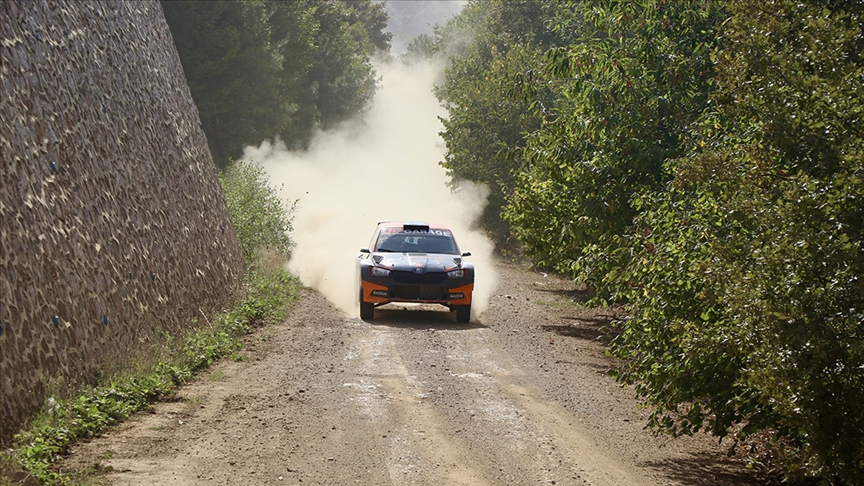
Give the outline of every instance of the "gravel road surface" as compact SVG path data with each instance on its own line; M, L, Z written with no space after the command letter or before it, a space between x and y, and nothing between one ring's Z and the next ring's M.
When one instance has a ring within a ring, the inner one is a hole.
M306 289L287 321L250 336L244 349L246 361L219 363L180 391L180 401L156 404L152 413L141 415L99 439L78 446L64 467L109 467L104 481L113 484L227 484L499 485L546 484L571 485L735 485L760 483L745 472L742 464L724 457L727 444L706 436L672 439L643 430L647 413L639 408L631 390L622 388L607 374L615 362L606 356L602 328L611 311L580 306L574 284L511 264L499 264L500 282L487 311L471 324L456 324L454 314L441 307L392 305L377 309L375 319L367 322L339 311L315 291Z

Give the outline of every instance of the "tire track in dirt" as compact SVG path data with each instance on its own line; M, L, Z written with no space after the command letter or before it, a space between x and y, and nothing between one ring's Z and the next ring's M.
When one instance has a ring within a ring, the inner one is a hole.
M727 461L712 437L672 441L644 431L636 400L603 372L615 364L603 355L604 346L595 339L598 311L571 306L571 283L548 279L532 284L540 276L515 265L499 266L508 294L494 294L489 310L474 324L456 324L453 315L436 307L378 308L373 322L342 314L317 292L306 289L286 322L248 336L245 348L246 362L220 362L194 383L180 389L181 401L155 404L152 411L87 444L80 444L61 466L66 469L108 468L103 480L113 484L237 484L492 485L505 484L624 485L759 484L742 472L740 462Z
M515 411L523 428L530 430L533 440L541 445L548 458L549 467L556 467L561 472L570 471L572 477L563 479L580 480L593 485L617 485L624 486L653 484L653 480L618 459L618 454L604 446L589 434L572 424L579 422L569 411L558 405L541 390L531 385L521 385L513 382L512 377L524 378L526 373L510 360L506 353L498 352L493 354L496 359L490 366L494 390L492 394L507 402L507 407ZM467 344L472 347L471 356L489 356L489 340L471 339Z
M366 324L368 335L357 343L358 353L349 357L354 360L360 382L352 387L357 390L366 390L370 392L356 397L372 420L389 425L390 453L387 461L392 484L411 484L419 481L429 484L479 485L490 484L485 478L483 473L475 468L473 461L466 461L470 456L467 446L457 437L452 436L452 432L439 414L423 400L423 394L417 384L415 376L409 375L396 346L395 332L389 329L371 328Z
M536 387L514 383L514 378L518 381L534 381L499 350L492 348L488 335L491 331L481 325L469 328L441 325L426 330L404 325L405 316L386 315L379 320L401 328L397 334L390 331L377 331L378 335L387 334L390 354L398 350L400 361L413 364L410 376L415 394L423 403L428 395L438 395L439 399L430 401L438 416L450 415L446 422L452 424L448 434L439 438L443 445L458 437L468 443L460 446L465 462L484 465L486 477L494 484L514 484L522 482L536 484L646 485L655 484L653 480L616 459L617 455L573 425L578 422L567 410L554 404ZM418 311L427 316L429 322L436 321L440 313Z

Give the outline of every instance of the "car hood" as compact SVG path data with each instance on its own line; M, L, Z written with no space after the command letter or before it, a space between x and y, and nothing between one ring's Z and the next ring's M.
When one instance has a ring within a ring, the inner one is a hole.
M439 272L443 272L461 267L461 257L456 255L436 254L410 253L375 253L372 260L381 266L388 267L392 270L397 271L406 271L416 273Z

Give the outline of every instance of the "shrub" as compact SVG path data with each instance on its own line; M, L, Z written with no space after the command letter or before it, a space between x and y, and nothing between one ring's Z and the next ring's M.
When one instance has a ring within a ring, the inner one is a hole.
M290 209L285 207L275 188L270 185L268 177L261 166L253 162L240 160L232 163L219 177L235 230L240 240L242 254L248 268L254 263L262 250L271 249L286 257L290 256L293 243L288 233L292 230L292 217L293 205Z

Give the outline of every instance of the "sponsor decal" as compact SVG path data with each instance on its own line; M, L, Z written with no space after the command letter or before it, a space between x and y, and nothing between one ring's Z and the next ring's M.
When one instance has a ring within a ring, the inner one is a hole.
M392 235L396 234L409 235L423 235L427 234L431 235L451 237L452 236L451 232L447 230L431 229L427 230L413 229L404 230L403 228L391 227L381 228L381 234L385 234Z
M407 230L399 231L398 234L428 234L440 236L446 236L448 237L452 235L449 231L441 230L433 230Z

